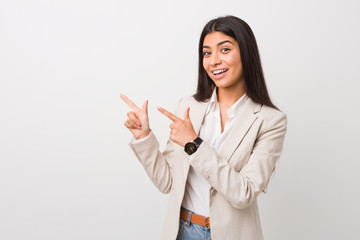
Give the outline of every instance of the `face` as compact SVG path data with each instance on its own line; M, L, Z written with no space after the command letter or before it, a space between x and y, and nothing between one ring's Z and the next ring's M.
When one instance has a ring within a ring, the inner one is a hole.
M243 71L240 53L240 49L236 40L233 38L220 32L215 31L206 35L204 39L203 46L203 66L209 77L214 81L215 85L219 88L237 88L242 87L244 82Z

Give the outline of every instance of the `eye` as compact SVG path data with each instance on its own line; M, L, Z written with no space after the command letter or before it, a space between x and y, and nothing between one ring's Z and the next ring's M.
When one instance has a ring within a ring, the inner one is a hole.
M205 57L210 55L211 54L208 50L207 52L203 52L202 55Z
M229 49L231 48L227 48L225 47L221 49L221 52L225 53L231 50Z

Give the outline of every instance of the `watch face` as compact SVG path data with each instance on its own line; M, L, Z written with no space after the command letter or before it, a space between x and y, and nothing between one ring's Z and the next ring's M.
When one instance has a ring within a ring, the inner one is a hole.
M195 151L196 153L197 148L196 144L192 142L190 142L186 144L185 147L185 152L189 154L190 155L194 153Z

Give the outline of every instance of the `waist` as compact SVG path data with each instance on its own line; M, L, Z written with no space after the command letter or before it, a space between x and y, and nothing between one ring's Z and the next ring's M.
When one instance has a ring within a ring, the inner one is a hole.
M181 210L180 214L180 218L184 220L184 221L188 221L195 224L203 226L207 229L210 229L210 219L209 217L205 217L197 214L182 207Z

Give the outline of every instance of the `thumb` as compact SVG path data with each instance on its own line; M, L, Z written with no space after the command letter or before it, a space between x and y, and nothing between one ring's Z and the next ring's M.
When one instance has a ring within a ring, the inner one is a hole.
M190 107L187 107L184 113L184 120L190 122L189 111L190 111Z
M145 115L148 115L148 100L146 100L143 104L142 108L142 112L147 114Z

